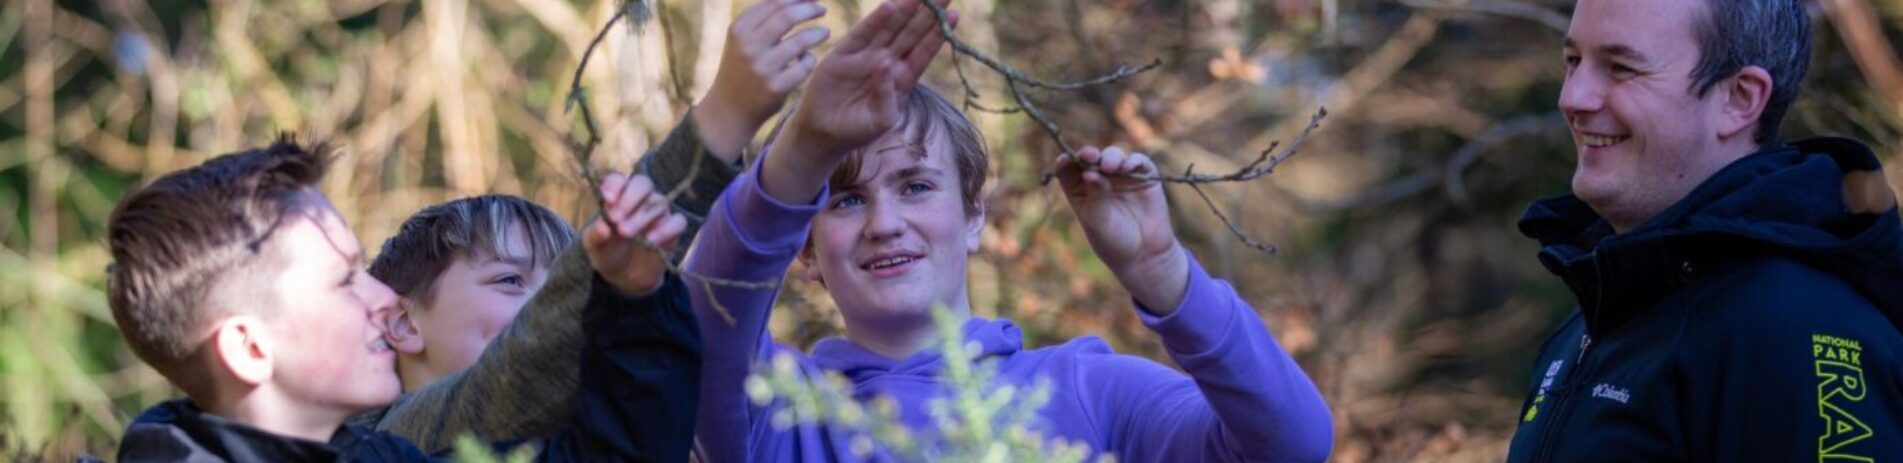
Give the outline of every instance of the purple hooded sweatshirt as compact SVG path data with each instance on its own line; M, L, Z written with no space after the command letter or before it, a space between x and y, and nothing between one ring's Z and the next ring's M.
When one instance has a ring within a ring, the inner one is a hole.
M1191 257L1186 296L1173 314L1158 318L1139 306L1140 320L1160 336L1168 352L1184 373L1140 357L1115 354L1103 340L1090 335L1055 346L1025 350L1021 331L1009 321L972 318L963 327L964 338L982 347L977 359L997 362L997 382L1027 387L1047 378L1052 398L1040 412L1043 435L1089 444L1093 452L1110 452L1125 462L1323 461L1332 449L1333 427L1330 413L1312 382L1275 340L1251 307L1227 283L1213 278ZM772 340L767 328L776 292L716 286L689 292L705 344L697 433L704 461L720 463L762 461L861 461L850 449L855 430L808 424L778 430L770 421L772 408L753 405L742 386L752 367L782 353L792 354L809 378L831 369L848 377L861 401L885 395L898 401L901 421L919 437L936 430L927 411L932 400L949 395L938 377L943 361L937 351L924 351L900 360L886 358L837 337L820 341L809 356ZM711 277L751 281L779 280L806 241L809 225L828 193L809 205L790 205L769 196L759 184L758 162L729 186L713 208L684 266L690 271ZM716 314L708 297L716 297L738 322L730 325ZM890 460L880 451L870 460Z

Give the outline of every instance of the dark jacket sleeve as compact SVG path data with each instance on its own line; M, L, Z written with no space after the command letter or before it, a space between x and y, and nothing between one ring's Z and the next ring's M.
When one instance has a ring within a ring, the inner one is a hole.
M581 346L577 310L583 305L591 270L579 246L566 250L551 267L548 282L470 368L438 380L413 394L406 395L374 421L377 428L405 436L427 451L447 450L459 435L472 434L484 440L503 441L545 438L570 421L576 386L575 360ZM738 163L725 163L704 148L690 112L637 167L668 188L690 179L689 188L674 200L673 209L688 218L689 226L680 246L685 249L714 201L739 172Z
M1722 288L1713 288L1710 301L1694 313L1674 362L1688 457L1694 461L1903 461L1903 360L1903 346L1897 330L1871 301L1836 277L1793 262L1775 261L1752 266Z
M487 345L473 366L440 379L415 392L403 396L380 419L375 428L403 436L429 453L449 449L457 438L467 433L485 441L504 441L543 438L555 432L571 419L577 380L577 363L582 343L581 312L589 295L593 272L580 245L565 249L551 266L548 280L513 321Z
M581 381L575 421L551 441L543 456L543 461L612 461L685 462L693 445L701 362L701 337L689 304L686 285L675 275L669 274L659 290L646 296L630 298L620 294L597 276L583 318L585 341L581 365Z
M673 210L687 219L688 225L678 246L684 250L692 242L715 200L740 173L744 166L739 162L724 162L708 150L698 132L691 110L657 148L647 154L636 164L636 171L648 175L661 190L671 192L678 188L685 188L672 202Z

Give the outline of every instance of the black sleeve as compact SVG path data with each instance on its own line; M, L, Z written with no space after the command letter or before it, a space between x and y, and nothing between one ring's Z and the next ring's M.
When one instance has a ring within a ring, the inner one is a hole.
M574 423L553 438L541 456L543 461L610 461L685 462L692 447L698 398L702 350L698 327L689 305L687 288L677 275L667 275L659 291L630 299L596 276L583 317L585 340L580 368L580 387Z

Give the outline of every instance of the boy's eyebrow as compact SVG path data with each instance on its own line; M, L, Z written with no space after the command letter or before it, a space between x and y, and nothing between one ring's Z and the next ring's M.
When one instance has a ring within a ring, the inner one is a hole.
M894 181L926 176L934 176L942 173L942 171L931 166L919 165L915 165L900 169L889 178Z
M494 256L488 259L489 262L494 262L512 266L519 267L526 270L533 268L533 259L527 256L512 255L510 256Z

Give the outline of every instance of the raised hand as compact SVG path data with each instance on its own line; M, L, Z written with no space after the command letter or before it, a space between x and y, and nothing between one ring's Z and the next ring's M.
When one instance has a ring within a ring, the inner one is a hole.
M638 175L630 177L613 172L603 179L601 193L604 206L600 216L588 227L583 236L583 246L595 271L606 281L624 294L634 296L649 294L660 287L666 272L665 259L656 248L667 249L678 239L686 226L685 219L671 211L667 198L656 191L653 184L646 176ZM642 241L656 245L652 247L642 245Z
M770 195L794 202L810 201L818 192L826 178L849 151L871 142L896 126L906 97L945 42L937 30L935 14L916 0L891 0L878 6L847 33L827 57L820 61L803 98L782 136L773 143L777 154L770 157L764 183ZM955 23L957 14L948 10L947 20ZM945 7L951 0L927 0Z
M794 118L792 128L818 147L830 151L848 150L872 141L897 124L904 97L917 82L931 58L943 46L943 38L935 33L935 17L916 0L894 0L882 4L858 24L820 64L807 94ZM950 0L930 0L945 6Z
M1078 219L1092 248L1137 300L1159 314L1174 310L1187 286L1188 263L1171 226L1167 202L1160 182L1140 178L1156 173L1156 166L1148 156L1140 153L1128 153L1117 147L1104 148L1087 147L1059 157L1057 175L1067 199Z
M731 24L718 72L710 90L697 107L694 115L703 139L712 153L730 161L735 160L765 121L782 108L790 93L806 80L818 63L809 51L829 38L830 30L820 26L807 27L791 33L795 27L822 17L827 10L813 0L762 0L741 13Z

